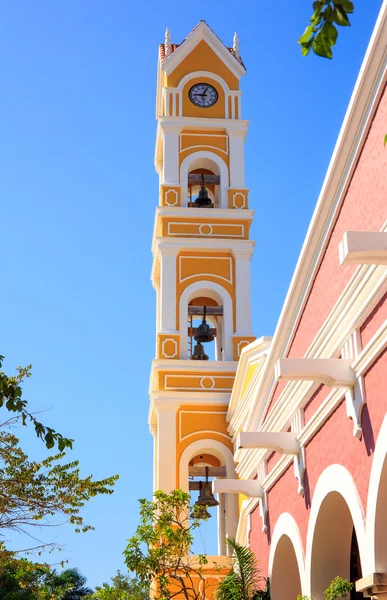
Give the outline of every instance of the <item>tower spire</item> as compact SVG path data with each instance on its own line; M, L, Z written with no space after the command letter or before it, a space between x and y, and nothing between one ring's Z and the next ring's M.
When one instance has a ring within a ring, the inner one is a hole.
M235 31L233 41L233 47L234 55L239 61L240 59L240 47L238 34Z
M165 57L168 57L171 53L172 49L171 48L171 40L170 31L168 27L166 27L165 34Z

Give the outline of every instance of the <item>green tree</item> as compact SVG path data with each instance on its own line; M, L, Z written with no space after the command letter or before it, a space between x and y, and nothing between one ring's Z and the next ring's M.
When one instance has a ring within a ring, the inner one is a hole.
M65 453L61 453L51 456L40 462L30 461L20 446L18 438L10 433L0 430L0 531L16 531L20 533L30 533L35 528L54 524L52 518L59 517L62 522L68 522L75 527L75 532L86 531L94 528L85 522L80 512L84 505L92 498L99 495L111 494L113 486L118 477L117 475L101 480L93 480L91 475L85 478L81 477L78 461L64 462Z
M111 578L111 584L103 583L102 586L96 586L95 592L90 600L149 600L149 583L144 584L136 578L129 577L129 574L123 574L118 570L117 575Z
M190 495L182 490L175 490L168 494L158 490L154 495L154 501L140 500L140 524L137 528L135 535L129 539L124 553L126 566L137 575L139 583L143 586L152 586L152 595L159 600L171 600L177 596L184 596L185 600L196 600L204 598L206 583L204 568L208 563L207 557L203 553L193 558L191 551L194 530L200 527L202 517L206 518L198 506L190 506ZM192 515L190 520L187 515Z
M2 365L4 356L0 355L0 408L4 407L13 414L16 420L21 420L23 426L26 426L28 422L32 423L35 429L37 436L45 442L47 448L51 450L56 444L60 452L67 448L72 448L73 440L65 437L60 433L38 421L34 415L29 411L27 399L22 398L22 389L21 385L25 380L31 376L32 364L25 367L18 366L16 372L16 376L8 376L2 369Z
M227 537L227 544L232 553L232 569L220 583L215 591L215 600L270 600L270 585L268 580L266 580L266 590L261 590L260 585L263 579L260 574L257 560L252 550L239 544L233 539Z
M345 27L350 26L349 15L354 12L354 4L349 0L321 0L313 2L313 12L309 24L300 38L298 42L301 46L302 56L306 56L312 49L315 54L322 57L331 59L333 55L332 49L336 43L338 35L338 27Z
M50 572L49 565L31 562L26 559L16 559L12 553L6 551L3 545L0 545L0 598L3 600L46 600L45 595L42 595L42 589L45 585L46 579Z
M92 590L86 586L87 578L80 573L78 568L68 568L59 573L54 570L46 577L45 583L42 592L47 594L53 600L81 600L82 598L89 597L93 594Z

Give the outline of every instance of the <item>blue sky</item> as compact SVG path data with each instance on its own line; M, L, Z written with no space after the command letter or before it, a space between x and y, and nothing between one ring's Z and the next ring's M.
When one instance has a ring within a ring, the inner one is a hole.
M246 147L246 177L255 218L251 237L257 241L252 266L253 322L256 335L272 335L376 17L382 0L355 1L356 9L351 30L341 30L333 62L311 56L304 60L296 43L311 13L311 0L270 2L221 0L186 2L72 0L0 2L0 117L1 277L1 353L6 356L5 369L11 373L16 365L33 363L33 377L24 388L33 409L45 410L42 419L76 441L71 457L80 459L84 474L99 477L120 473L114 496L94 500L84 513L96 527L96 532L76 537L67 526L44 533L67 545L67 556L88 578L90 586L102 583L122 567L122 551L137 522L137 498L152 495L152 440L147 426L149 369L154 353L155 296L149 280L151 265L150 249L154 211L158 201L158 182L153 165L157 53L167 25L176 44L203 18L228 46L237 29L247 74L243 82L243 116L251 121ZM44 457L45 450L25 429L20 434L32 457ZM211 551L211 535L207 532L206 550Z

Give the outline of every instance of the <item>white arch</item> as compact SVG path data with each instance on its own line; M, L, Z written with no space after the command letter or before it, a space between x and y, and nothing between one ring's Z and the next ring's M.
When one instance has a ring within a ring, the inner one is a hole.
M187 286L180 296L179 307L180 341L180 355L183 359L188 357L188 335L186 326L188 309L188 304L194 297L203 296L211 298L223 306L223 338L224 360L233 360L233 342L232 338L233 332L233 319L232 300L230 295L225 288L218 284L207 280L201 280L193 283Z
M179 470L179 487L185 491L188 491L188 486L189 464L190 460L199 454L211 454L220 460L226 467L226 474L227 478L236 478L235 467L232 453L226 445L214 439L207 438L201 439L191 443L183 452L180 459ZM235 494L227 494L227 501L226 532L229 537L235 537L236 533L238 518L238 496Z
M228 196L229 174L228 168L224 160L215 153L210 151L198 151L190 154L182 161L180 168L180 183L182 186L182 192L187 199L188 195L188 175L190 170L201 168L208 168L208 161L210 161L216 172L216 174L220 176L220 208L228 208Z
M375 447L371 470L368 490L367 509L366 526L368 545L368 552L370 559L369 571L365 575L369 573L376 572L382 567L378 563L378 556L376 556L376 521L381 479L383 468L387 459L387 415L385 415L378 436Z
M364 511L361 502L356 486L351 475L347 469L341 465L337 464L333 464L326 468L319 477L313 496L308 526L306 549L305 572L305 590L302 592L307 595L311 595L312 556L314 536L317 522L321 507L326 497L332 492L337 492L342 496L349 510L355 530L359 549L361 564L363 573L369 574L369 558L367 555L367 546Z
M290 540L294 549L297 562L300 580L301 581L302 593L305 593L304 589L305 583L305 564L303 544L298 526L293 516L288 513L282 513L276 522L271 540L268 569L268 576L272 581L272 574L276 550L282 536L286 535Z
M195 78L202 77L210 78L218 82L221 86L223 88L225 100L225 118L228 119L229 118L228 111L228 96L230 92L228 85L225 80L218 75L214 73L206 71L195 71L184 76L180 81L177 87L177 89L179 96L179 115L183 115L182 103L183 97L182 93L183 89L187 82Z

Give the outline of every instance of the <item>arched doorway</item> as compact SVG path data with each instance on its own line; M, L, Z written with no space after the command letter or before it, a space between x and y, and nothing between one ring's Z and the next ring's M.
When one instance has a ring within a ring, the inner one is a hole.
M375 572L386 573L387 571L387 455L381 472L376 507L374 527L375 535Z
M271 581L271 600L295 600L298 595L302 593L301 588L301 583L296 554L292 543L290 539L287 535L282 535L276 546L272 570Z
M339 492L331 491L324 499L320 507L314 531L311 559L311 594L314 600L324 600L324 592L335 577L340 576L353 582L362 577L358 543L350 510L343 496ZM354 591L351 596L351 600L360 600L363 596Z

